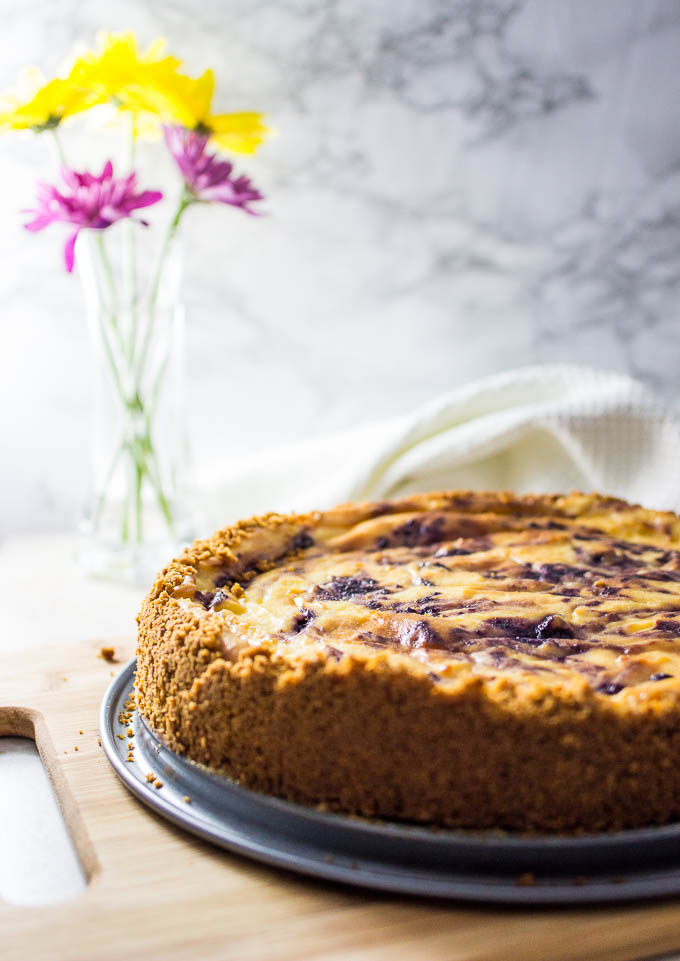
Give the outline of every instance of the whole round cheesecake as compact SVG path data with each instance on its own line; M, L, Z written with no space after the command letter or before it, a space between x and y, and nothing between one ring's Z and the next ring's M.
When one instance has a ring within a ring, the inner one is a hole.
M442 492L388 502L355 504L303 515L271 514L236 524L191 547L162 572L140 610L136 689L140 714L167 745L191 759L259 791L345 813L447 826L564 832L609 830L670 822L680 816L680 518L597 495L516 496L508 493Z

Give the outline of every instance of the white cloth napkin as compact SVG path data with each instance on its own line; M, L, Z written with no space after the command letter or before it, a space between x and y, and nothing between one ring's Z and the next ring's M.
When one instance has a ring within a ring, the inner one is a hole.
M617 495L651 508L680 510L680 416L639 383L626 376L585 367L555 365L522 368L465 385L435 399L407 415L372 422L344 432L250 456L202 478L206 524L211 528L266 510L307 510L345 501L390 497L417 491L453 488L506 489L524 492L584 490Z

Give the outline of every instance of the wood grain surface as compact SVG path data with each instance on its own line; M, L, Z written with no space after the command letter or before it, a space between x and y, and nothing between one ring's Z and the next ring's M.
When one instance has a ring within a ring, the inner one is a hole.
M116 777L98 743L98 709L112 674L134 654L132 641L116 644L117 663L112 665L97 657L99 645L93 642L68 649L48 649L0 658L0 735L22 735L35 738L89 883L76 899L46 907L17 907L0 902L0 958L10 961L100 961L127 958L204 961L267 961L414 961L632 961L680 948L680 900L593 909L526 909L474 906L393 896L316 882L256 864L198 841L157 817L129 794Z

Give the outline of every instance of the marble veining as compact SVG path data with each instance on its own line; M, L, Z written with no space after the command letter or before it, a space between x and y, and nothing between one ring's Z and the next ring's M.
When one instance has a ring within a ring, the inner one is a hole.
M24 63L38 63L48 74L75 42L88 42L98 27L133 28L146 40L162 32L194 71L213 64L220 78L224 110L253 106L267 111L279 135L256 156L241 163L268 195L267 217L255 222L223 210L193 211L186 228L189 385L212 418L188 411L197 457L215 461L214 426L224 421L225 398L247 398L247 417L229 418L229 456L400 411L471 378L520 364L548 361L582 362L628 371L675 401L680 360L680 126L675 115L680 85L680 0L515 0L372 0L215 0L199 7L187 0L150 0L146 3L66 0L57 5L1 0L0 85L8 86ZM2 324L0 439L6 462L0 532L72 525L86 484L88 385L87 345L78 282L61 274L57 230L34 238L22 233L20 209L31 204L34 179L55 176L47 144L12 135L0 145L0 235ZM76 131L69 133L69 156L97 161L114 148L105 140L94 147ZM142 178L171 190L170 169L158 167L152 148L141 148Z

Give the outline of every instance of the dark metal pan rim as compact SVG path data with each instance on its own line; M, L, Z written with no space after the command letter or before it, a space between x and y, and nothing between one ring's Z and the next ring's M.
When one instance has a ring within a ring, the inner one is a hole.
M118 716L133 688L135 660L126 665L112 682L102 702L100 725L102 745L112 766L127 788L148 806L187 831L227 849L269 864L327 880L407 894L513 904L601 903L680 894L680 824L573 837L560 835L515 835L498 831L432 829L422 825L370 820L323 811L250 790L228 778L209 771L170 750L134 712L135 747L133 763L127 761L126 741L120 741ZM150 770L159 772L165 787L156 791L145 779ZM191 804L182 803L186 795L191 796Z

